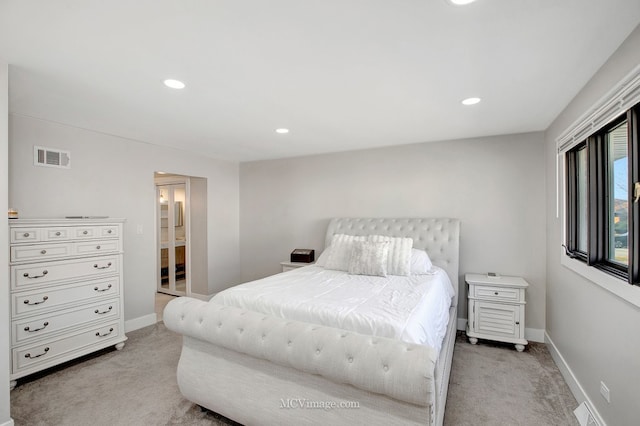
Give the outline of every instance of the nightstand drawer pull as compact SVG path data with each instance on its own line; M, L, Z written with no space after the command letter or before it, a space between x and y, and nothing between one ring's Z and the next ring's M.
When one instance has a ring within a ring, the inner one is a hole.
M32 333L37 332L46 328L49 324L49 322L44 322L42 327L35 329L31 330L29 326L25 327L24 330L25 331Z
M97 309L94 311L95 313L100 315L108 313L112 310L113 307L111 306L109 306L107 310L103 311L100 311Z
M96 332L96 336L99 337L104 337L110 335L114 330L114 328L110 328L108 332L104 334L100 334L100 332Z
M25 358L33 359L38 358L47 354L50 349L49 347L45 347L44 349L44 353L43 353L33 356L29 353L25 354Z
M94 287L94 291L100 292L104 292L107 291L112 288L112 284L110 284L106 287L108 288L101 289L100 290L98 286Z
M56 236L60 236L61 234L61 232L59 231L55 233Z
M28 233L24 233L23 236L24 237L26 238L30 236L30 234Z
M43 296L42 299L42 301L30 303L29 299L24 300L24 302L23 303L27 305L37 305L45 303L48 299L48 296Z
M83 235L87 235L88 233L89 232L85 230L84 232L83 230Z
M48 270L43 270L42 275L29 276L29 273L24 273L23 276L24 277L31 279L35 279L43 277L48 274Z
M105 269L109 268L112 264L110 261L106 266L98 266L98 264L94 264L93 267L97 269Z

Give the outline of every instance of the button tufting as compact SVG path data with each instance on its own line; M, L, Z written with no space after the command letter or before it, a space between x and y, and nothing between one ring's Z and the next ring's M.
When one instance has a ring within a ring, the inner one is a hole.
M388 365L384 365L383 368L385 372L389 370Z
M353 357L349 357L348 360L349 363L352 363L353 361Z
M320 349L317 349L316 352L316 354L320 354L321 350L320 352Z
M291 346L292 344L293 343L289 340L287 343L288 346Z

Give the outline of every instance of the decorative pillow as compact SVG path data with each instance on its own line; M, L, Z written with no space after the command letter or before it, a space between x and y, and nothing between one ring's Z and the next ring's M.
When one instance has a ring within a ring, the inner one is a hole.
M389 242L389 251L387 265L387 274L392 275L397 275L406 276L410 275L411 269L411 252L413 245L413 239L411 238L390 237L378 235L369 235L369 241L376 242Z
M425 250L417 249L412 247L411 254L411 265L410 269L411 271L411 275L420 275L429 273L433 266L431 261L428 255Z
M324 250L320 255L316 261L315 264L317 266L325 267L327 258L328 257L331 250L331 246L330 246Z
M329 249L330 251L327 257L326 262L324 267L327 269L339 270L344 271L348 271L351 254L354 242L359 241L365 241L367 237L341 234L337 234L332 237L332 241Z
M350 259L348 273L357 275L387 276L387 262L388 258L389 242L356 241L353 245Z

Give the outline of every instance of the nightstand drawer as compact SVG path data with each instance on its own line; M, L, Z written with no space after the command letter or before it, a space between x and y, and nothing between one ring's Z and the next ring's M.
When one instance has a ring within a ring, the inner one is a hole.
M507 301L518 301L520 298L520 292L518 289L508 288L504 288L484 286L475 286L475 297L479 299L493 300L496 301L500 300Z

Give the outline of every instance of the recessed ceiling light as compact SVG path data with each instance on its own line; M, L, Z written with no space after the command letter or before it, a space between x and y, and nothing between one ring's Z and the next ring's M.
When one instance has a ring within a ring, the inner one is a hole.
M283 128L280 128L276 129L276 132L280 134L285 134L289 133L289 129Z
M464 105L473 105L478 103L482 100L480 98L476 97L472 97L470 98L464 99L461 103Z
M172 79L166 79L165 81L164 79L164 84L168 87L175 89L181 89L185 88L185 84L182 82L178 80Z
M447 0L451 3L455 5L467 5L477 0Z

